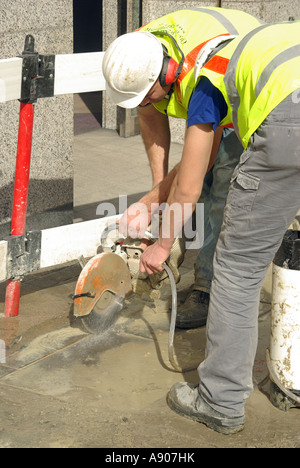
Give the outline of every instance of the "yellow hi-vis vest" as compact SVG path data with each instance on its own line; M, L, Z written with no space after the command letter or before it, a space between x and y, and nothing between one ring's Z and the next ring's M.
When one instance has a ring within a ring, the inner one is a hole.
M252 135L277 105L294 92L300 89L300 21L261 26L245 35L234 39L205 64L201 70L197 82L205 75L222 93L228 106L228 113L221 125L232 123L245 149L248 146ZM227 71L220 73L216 72L216 65L221 66L222 62Z
M160 31L164 31L172 35L185 55L185 61L180 75L175 84L174 91L171 95L170 99L166 98L159 103L154 104L155 108L161 112L173 117L187 119L187 115L188 107L191 95L195 88L194 71L195 61L199 52L206 43L217 36L226 35L240 35L252 30L262 24L262 21L245 12L235 10L213 7L203 7L201 8L191 8L178 11L166 15L147 24L138 30L151 32ZM176 48L171 38L159 35L158 37L161 42L167 49L169 55L179 63L181 58L180 52Z

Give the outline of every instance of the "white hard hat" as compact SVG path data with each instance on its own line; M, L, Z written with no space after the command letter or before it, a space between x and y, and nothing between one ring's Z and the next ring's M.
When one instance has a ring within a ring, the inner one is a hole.
M108 94L115 104L125 108L133 108L138 106L143 100L160 75L163 62L163 48L161 43L157 37L150 33L145 31L136 31L118 37L108 48L104 56L102 67L104 76L106 81L106 89Z

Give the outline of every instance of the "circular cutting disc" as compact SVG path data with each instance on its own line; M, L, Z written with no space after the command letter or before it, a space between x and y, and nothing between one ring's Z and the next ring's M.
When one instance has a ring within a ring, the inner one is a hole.
M111 327L117 320L123 307L124 299L123 297L117 295L110 291L105 291L89 315L85 316L81 318L83 324L87 330L91 333L95 334L99 334Z
M81 317L85 327L92 333L99 333L115 322L122 309L125 298L129 296L132 292L131 281L131 276L126 263L119 255L110 252L106 252L93 257L87 264L82 271L78 280L75 292L74 307L74 317Z

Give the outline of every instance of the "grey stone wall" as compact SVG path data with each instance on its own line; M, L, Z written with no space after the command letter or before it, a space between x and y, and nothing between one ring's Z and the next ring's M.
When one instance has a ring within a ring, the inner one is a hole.
M209 1L183 0L168 0L163 2L159 0L143 0L143 18L145 23L168 13L182 8L208 6L212 6L217 7L221 5L224 8L238 9L252 14L267 22L287 21L291 17L300 20L300 4L299 0L216 0Z
M243 1L239 0L222 0L222 6L225 8L233 8L242 10L252 14L260 18L264 21L269 23L281 21L287 21L291 16L296 20L300 20L300 4L299 0L247 0Z
M106 50L110 43L120 35L138 28L141 24L141 4L140 0L128 0L121 2L117 0L102 0L103 18L103 50ZM137 114L136 110L126 110L116 107L107 97L105 91L103 94L103 108L102 123L104 128L111 129L117 129L120 135L125 137L134 135L139 132L137 120Z
M119 34L118 25L118 0L103 0L103 50L105 51L113 40L117 38ZM103 127L109 129L117 129L117 107L107 97L105 91L103 94L103 112L102 119Z
M73 219L73 180L72 157L73 129L73 95L59 97L39 99L35 107L32 156L28 205L27 230L40 229L72 223ZM23 52L25 36L30 33L35 37L36 49L40 54L65 54L73 52L73 17L72 0L1 0L0 7L0 59L18 56ZM9 235L11 215L18 130L19 106L18 100L4 104L0 104L0 240Z

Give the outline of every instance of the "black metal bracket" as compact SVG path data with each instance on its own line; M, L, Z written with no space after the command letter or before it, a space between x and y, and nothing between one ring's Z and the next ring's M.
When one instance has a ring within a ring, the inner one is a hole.
M40 55L35 50L35 38L31 35L26 35L24 50L21 58L23 59L22 70L22 81L20 102L31 103L36 102L38 98L54 97L55 64L55 55Z
M27 233L23 236L12 236L7 239L8 243L7 256L7 277L11 279L21 280L23 276L40 268L41 244L41 231L33 231Z

